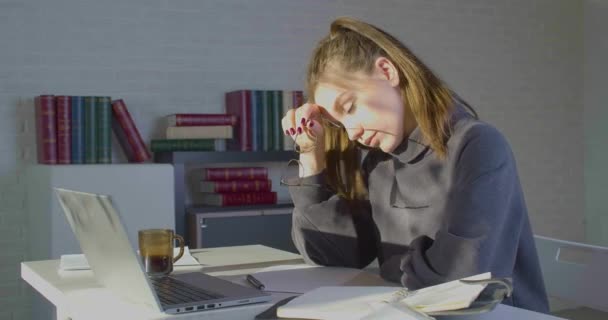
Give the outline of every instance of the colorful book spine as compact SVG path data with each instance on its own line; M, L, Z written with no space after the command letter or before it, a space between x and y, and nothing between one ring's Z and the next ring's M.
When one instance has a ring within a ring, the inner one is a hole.
M97 159L96 163L106 164L112 162L111 134L112 130L111 126L112 116L111 97L95 97L96 126L96 136L97 140L96 144L97 150L96 155Z
M85 163L90 164L97 163L97 131L96 126L97 122L96 120L95 97L88 96L84 98L85 132Z
M215 151L215 139L153 139L151 142L151 148L152 152L160 152L183 151Z
M71 122L71 100L69 96L55 96L56 127L57 149L57 164L71 164L71 130L70 126Z
M146 146L136 126L134 121L129 112L126 105L122 99L119 99L112 102L112 128L120 144L126 155L129 162L139 163L144 162L151 158L150 152Z
M293 91L293 102L292 107L295 108L299 107L304 104L304 96L302 91Z
M182 114L175 114L167 116L167 126L234 126L237 124L238 118L236 115L228 114L199 114L186 113Z
M204 193L201 198L201 204L219 206L236 206L249 205L272 204L277 204L277 196L276 192L253 192L251 193Z
M237 90L225 94L225 103L226 113L236 116L238 120L234 128L234 138L228 141L227 146L228 150L248 151L252 151L252 145L251 140L252 134L251 125L251 90Z
M273 141L273 150L277 151L282 150L283 144L283 136L284 136L281 124L282 115L282 105L283 99L281 90L273 90L272 120L271 125L272 125Z
M217 193L224 193L247 192L270 192L272 188L272 181L268 179L264 180L244 180L222 181L201 181L200 186L200 192Z
M175 126L171 126L166 129L166 138L169 139L233 139L233 126L187 126L183 127Z
M54 95L42 95L35 98L35 112L36 124L37 146L37 155L38 163L45 164L57 164L57 142L56 131L55 108Z
M256 95L259 90L251 90L251 120L250 124L252 133L251 137L252 151L259 151L259 145L258 134L259 126L257 121L258 115L259 110L257 106L258 101L257 100Z
M264 151L270 151L274 149L274 135L273 130L274 132L273 122L275 118L273 114L274 104L274 93L272 90L268 90L264 93L266 94L265 117L264 130L265 138L265 142Z
M266 151L270 150L270 107L272 103L272 99L269 93L271 91L263 91L262 103L263 107L262 108L262 112L260 116L262 125L261 132L262 130L262 151Z
M282 105L281 115L280 119L281 119L285 116L289 109L293 108L293 91L284 90L283 93L282 98L283 96ZM283 144L282 149L285 150L293 150L294 143L293 139L290 138L292 137L282 135L283 139ZM281 128L282 130L282 125Z
M79 96L73 96L71 99L71 161L72 164L80 164L84 163L85 153L85 136L84 103L84 98Z
M231 167L227 168L204 168L203 173L202 179L208 181L220 181L243 180L264 180L268 179L268 169L264 167Z
M265 140L264 131L264 119L265 111L264 113L265 103L265 94L263 90L255 90L252 97L252 100L255 100L255 104L256 114L255 118L252 117L252 121L255 125L255 129L252 133L257 143L257 147L254 151L262 151L264 146L264 138Z

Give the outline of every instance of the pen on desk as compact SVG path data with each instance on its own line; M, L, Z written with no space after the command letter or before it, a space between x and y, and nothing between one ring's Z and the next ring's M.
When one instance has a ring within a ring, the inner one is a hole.
M253 276L249 274L249 275L246 276L246 280L255 287L259 290L264 290L265 286L257 279Z

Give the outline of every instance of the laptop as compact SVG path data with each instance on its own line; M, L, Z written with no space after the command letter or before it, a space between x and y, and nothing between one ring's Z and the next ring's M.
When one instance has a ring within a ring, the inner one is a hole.
M134 303L144 304L164 313L177 314L271 301L270 294L248 287L243 286L199 272L175 273L162 277L148 277L138 255L131 246L120 216L108 195L93 194L58 188L54 188L67 219L96 278L102 285L116 294Z

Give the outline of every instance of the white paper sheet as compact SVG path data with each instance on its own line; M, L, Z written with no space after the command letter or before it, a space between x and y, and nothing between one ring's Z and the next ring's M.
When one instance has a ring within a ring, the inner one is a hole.
M66 255L61 255L60 260L59 270L63 271L86 270L90 269L88 262L84 254L68 254ZM185 246L183 255L178 261L174 263L174 266L197 266L201 264L191 255L188 246ZM174 257L179 253L179 248L174 248Z

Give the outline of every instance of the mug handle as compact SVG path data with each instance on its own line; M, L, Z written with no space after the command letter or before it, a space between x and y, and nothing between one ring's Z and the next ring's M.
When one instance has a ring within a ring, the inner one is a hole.
M180 248L179 254L175 257L173 259L173 263L174 263L180 259L183 255L184 251L184 245L185 243L183 237L179 235L175 234L174 235L174 240L178 240Z

